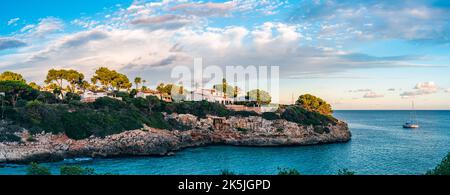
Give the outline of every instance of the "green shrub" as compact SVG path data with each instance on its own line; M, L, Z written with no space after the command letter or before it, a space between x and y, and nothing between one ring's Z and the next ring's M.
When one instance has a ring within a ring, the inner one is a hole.
M355 175L355 172L351 171L347 169L339 169L337 174L340 175Z
M255 116L259 116L259 114L253 111L236 111L232 113L233 115L238 116L244 117Z
M21 138L20 137L13 134L5 133L1 132L0 135L0 142L20 142L21 140Z
M50 92L45 91L41 91L37 97L37 101L38 100L42 102L48 104L53 104L58 102L58 100L54 94Z
M426 175L450 175L450 153L448 153L446 157L443 158L443 159L434 169L427 171Z
M286 168L280 169L282 168L278 168L279 172L278 171L278 175L300 175L300 172L297 170L293 168Z
M93 104L96 109L105 109L118 110L123 109L128 107L128 105L123 101L108 97L103 97L96 99L96 100Z
M316 112L325 115L331 115L333 112L330 104L320 98L317 97L309 94L305 94L300 96L297 101L296 104L299 105L305 109L312 112Z
M68 92L64 97L64 101L65 103L69 103L71 101L79 101L81 100L81 96L79 94L75 93Z
M221 170L220 173L220 175L226 176L227 175L237 175L235 173L227 169L223 170Z
M277 120L281 118L282 117L278 116L280 115L274 112L266 112L262 114L262 117L267 120Z
M28 142L36 142L37 141L34 137L34 136L30 134L30 136L29 134L26 140Z
M243 128L237 127L236 130L243 133L247 133L249 130L245 128Z
M327 116L320 114L316 112L311 112L301 107L297 106L287 106L284 111L283 113L282 111L281 118L282 118L286 120L300 124L307 125L323 125L334 124L338 121L337 120L331 116Z
M60 169L60 175L95 175L95 170L91 168L83 168L79 166L61 166Z
M47 167L42 166L36 163L31 163L27 169L27 175L51 175L51 172L49 168Z
M149 120L149 124L146 125L149 125L151 127L161 129L166 129L171 130L172 128L167 121L164 120L164 117L162 113L156 112L151 114L150 113Z

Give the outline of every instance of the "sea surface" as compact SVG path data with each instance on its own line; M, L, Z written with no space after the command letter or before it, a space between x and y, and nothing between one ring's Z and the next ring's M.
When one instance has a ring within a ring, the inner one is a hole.
M418 118L421 126L419 129L403 129L402 124L409 119L410 111L336 111L334 116L349 123L350 129L353 135L352 140L346 143L310 146L288 147L245 147L217 146L194 148L188 149L178 152L174 156L162 157L143 157L104 159L87 159L67 160L63 162L43 164L50 167L54 174L58 174L58 167L62 165L78 165L84 167L94 168L98 173L152 175L179 174L220 174L221 170L228 170L238 174L277 174L279 168L295 168L303 174L336 174L339 169L348 169L359 174L386 174L390 175L407 174L422 174L437 165L450 150L450 111L417 111ZM27 166L21 165L0 165L0 175L8 175L25 174Z

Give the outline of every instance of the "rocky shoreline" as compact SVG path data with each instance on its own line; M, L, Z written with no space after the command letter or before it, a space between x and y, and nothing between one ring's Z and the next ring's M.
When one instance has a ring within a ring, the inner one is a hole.
M6 142L0 143L0 163L13 163L22 164L32 162L50 162L59 161L69 158L90 157L94 158L98 157L102 158L124 156L158 156L171 155L175 152L186 148L213 145L254 146L295 146L346 142L351 139L351 134L346 123L339 121L335 125L321 126L306 126L284 120L266 120L259 116L222 118L213 116L202 118L187 114L174 114L165 116L167 120L174 120L191 130L181 131L171 131L147 127L101 138L93 137L82 140L73 140L62 134L56 135L42 133L33 136L34 140L28 140L29 134L25 130L16 134L22 138L22 142Z

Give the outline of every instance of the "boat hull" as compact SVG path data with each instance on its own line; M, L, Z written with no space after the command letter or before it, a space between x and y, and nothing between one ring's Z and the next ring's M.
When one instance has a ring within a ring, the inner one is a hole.
M419 125L403 125L403 128L408 129L414 129L419 128Z

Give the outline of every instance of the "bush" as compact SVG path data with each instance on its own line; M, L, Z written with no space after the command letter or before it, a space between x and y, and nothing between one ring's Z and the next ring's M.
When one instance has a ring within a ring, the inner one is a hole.
M128 107L126 103L123 101L108 97L103 97L96 99L96 100L93 104L96 109L107 109L118 110L123 109Z
M259 114L253 111L236 111L232 113L234 114L232 115L244 117L255 116L259 116Z
M347 169L341 169L343 170L339 169L337 174L340 175L355 175L355 172L351 171Z
M91 168L83 168L79 166L61 166L60 169L60 175L95 175L95 170Z
M444 158L434 169L430 170L425 174L428 175L450 175L450 154L449 152L445 158L444 156Z
M244 128L237 127L236 130L243 133L247 133L248 131L248 129Z
M225 117L230 115L231 111L227 109L224 105L218 103L214 103L205 101L199 101L195 102L193 101L189 101L191 102L187 102L175 103L165 104L165 109L163 109L169 113L174 112L180 114L190 114L203 118L207 116L205 115L212 115L216 116Z
M42 166L36 163L31 163L27 169L27 175L51 175L51 172L49 168L47 167Z
M71 101L79 101L81 100L81 96L79 94L75 93L73 93L69 92L68 94L67 92L64 98L64 102L67 103L69 103Z
M296 103L298 105L299 105L305 109L312 112L316 112L325 115L331 115L333 112L330 104L318 97L308 94L304 95L301 95L298 99Z
M221 170L220 175L226 176L227 175L237 175L235 173L227 169L223 170Z
M278 116L280 115L274 112L266 112L262 114L262 117L267 120L277 120L281 118L282 117Z
M300 124L307 125L323 125L334 124L338 121L337 120L331 116L327 116L320 114L316 112L312 112L308 111L301 107L297 106L289 106L281 113L281 118L286 120Z
M54 94L50 92L45 91L41 91L37 97L37 101L38 100L44 103L49 104L54 104L58 102L58 100Z
M154 128L162 129L166 129L171 130L172 128L167 121L164 120L164 117L162 113L156 112L152 114L150 114L149 119L149 123L147 125Z
M0 142L20 142L21 140L21 138L13 134L5 133L0 132Z
M297 170L293 168L286 168L280 169L282 168L278 168L279 172L278 171L278 175L300 175L300 172Z

